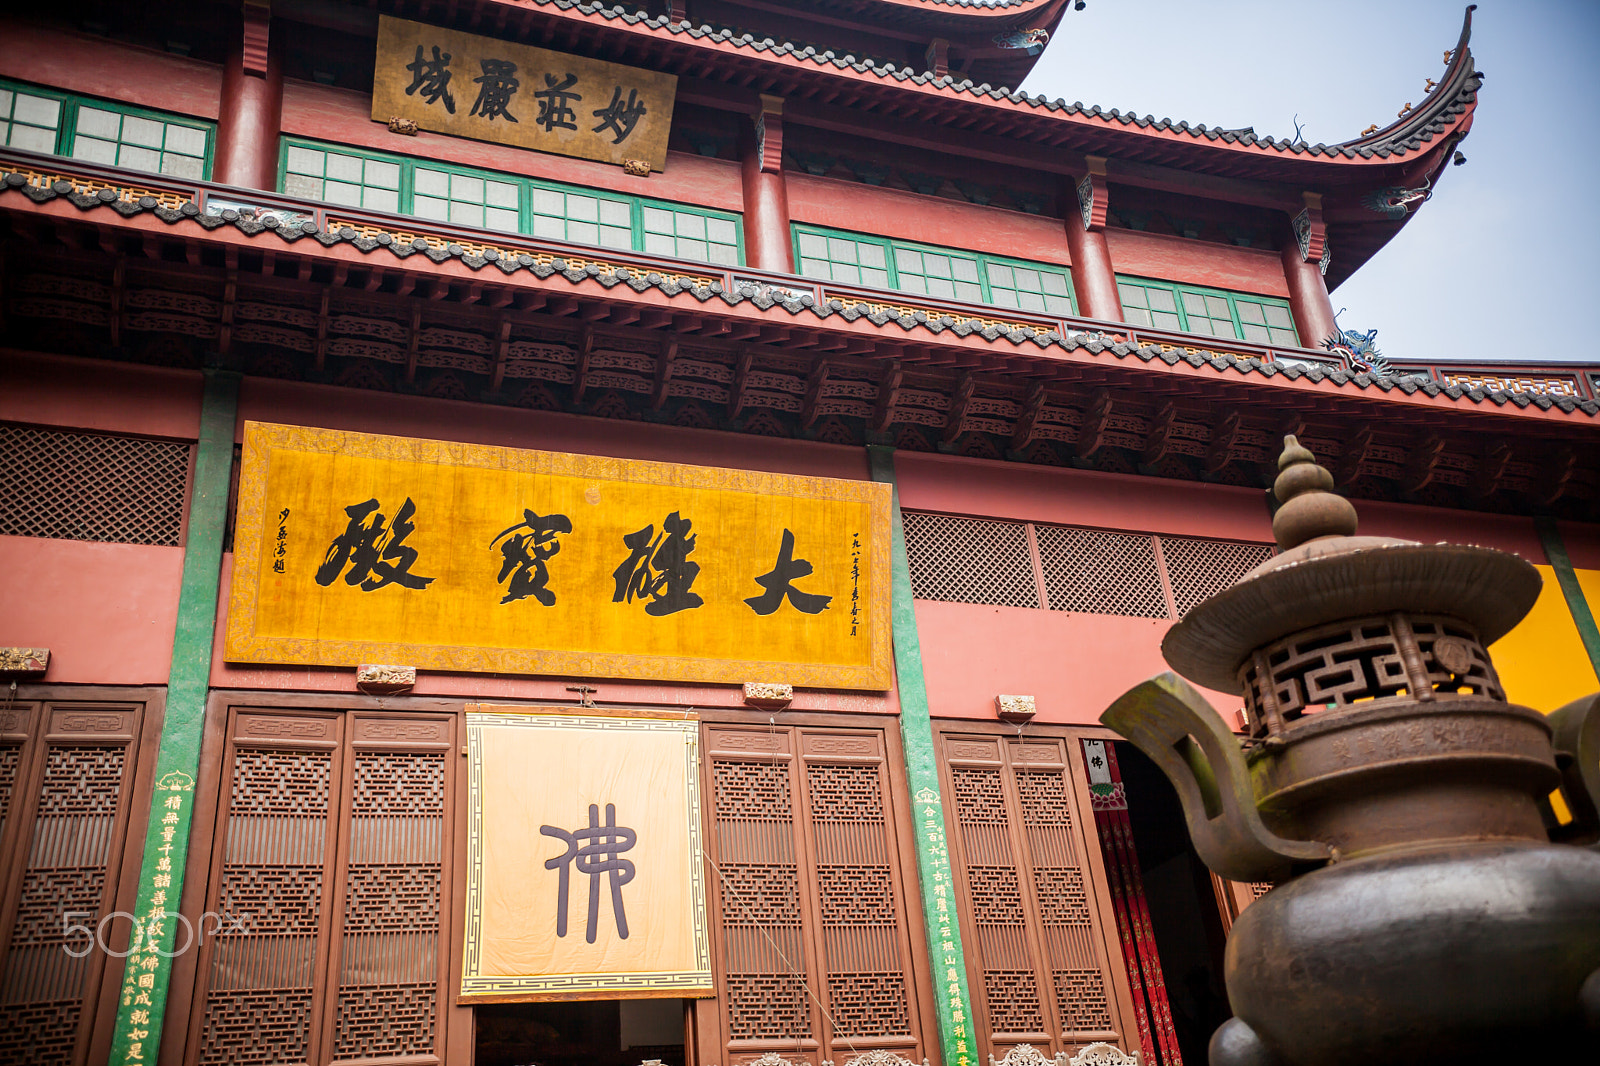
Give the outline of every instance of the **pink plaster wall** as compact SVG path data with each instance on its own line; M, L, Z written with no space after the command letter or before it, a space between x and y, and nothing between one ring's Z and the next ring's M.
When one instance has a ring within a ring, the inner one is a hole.
M1105 230L1112 267L1116 273L1288 298L1287 283L1278 252L1198 241L1173 236L1116 228Z
M742 210L742 189L739 163L680 152L669 153L665 170L644 178L630 177L618 166L426 132L400 138L371 118L371 95L361 92L294 80L285 80L282 126L284 133L414 157L426 158L642 196L676 201L737 212Z
M1574 568L1600 570L1600 525L1590 523L1564 522L1558 524L1558 530ZM1591 604L1591 608L1600 613L1600 604Z
M94 684L165 684L168 679L183 557L183 548L0 536L0 572L8 576L0 615L0 646L41 646L51 649L51 661L44 682Z
M6 353L0 354L0 420L183 440L197 440L203 377L198 371L146 367L63 356Z
M1169 621L918 600L915 607L932 714L954 718L993 718L996 694L1035 695L1041 721L1092 723L1112 700L1143 679L1168 669L1158 650ZM1269 543L1270 526L1260 490L1012 464L999 465L960 457L902 452L895 455L899 494L903 508L1076 526ZM1479 544L1516 552L1538 564L1546 561L1531 519L1360 501L1361 533L1431 542L1444 540ZM1236 694L1205 693L1231 727L1241 703ZM1581 553L1600 548L1583 527L1568 525Z
M66 32L9 19L0 32L0 76L191 116L217 119L220 99L221 68L204 62L87 35Z
M994 720L997 694L1034 695L1040 722L1094 724L1108 705L1132 686L1168 668L1160 656L1159 643L1170 625L1168 621L920 600L915 605L931 713L937 717ZM1205 691L1231 728L1241 704L1239 696Z
M1071 265L1066 235L1062 220L793 172L785 172L791 221L862 232L865 224L871 234L1063 265Z

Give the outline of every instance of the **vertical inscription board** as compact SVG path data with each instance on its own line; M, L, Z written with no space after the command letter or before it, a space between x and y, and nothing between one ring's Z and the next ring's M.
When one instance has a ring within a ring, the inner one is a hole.
M757 679L815 687L880 690L889 688L889 494L885 485L460 444L251 422L245 430L226 658L241 662L354 666L364 662L406 663L423 669L729 682Z
M646 160L653 170L663 170L675 96L676 76L565 54L381 15L378 35L371 118L384 123L395 116L413 120L424 130L617 164L629 159Z

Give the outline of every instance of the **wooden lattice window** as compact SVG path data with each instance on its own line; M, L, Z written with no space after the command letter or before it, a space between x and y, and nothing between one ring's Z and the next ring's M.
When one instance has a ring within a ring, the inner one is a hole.
M913 960L921 957L906 916L915 913L915 877L906 854L910 831L893 798L905 790L883 730L707 724L704 728L710 788L710 857L714 865L713 913L718 934L716 959L723 1061L739 1062L773 1050L796 1062L841 1061L869 1048L888 1048L917 1062L928 1054L918 1004L927 1000Z
M192 446L184 443L0 423L0 535L177 546L181 540Z
M204 945L188 1045L189 1063L325 1063L345 1059L442 1061L448 952L445 943L454 768L455 719L448 715L250 710L231 711L205 910L225 916L220 933Z
M132 899L116 900L122 868L138 861L138 833L130 855L129 828L144 709L139 703L12 703L0 713L0 928L0 1061L15 1064L82 1064L90 1057L90 1034L109 1025L116 999L99 995L108 955L101 948L124 949L129 926L109 919L114 910L132 910Z
M939 736L951 857L959 899L979 1054L1000 1056L1016 1043L1049 1044L1046 1054L1073 1050L1096 1040L1117 1041L1124 1022L1109 963L1115 958L1114 927L1097 859L1084 832L1086 809L1072 772L1067 738L1042 736L1021 737L948 732Z

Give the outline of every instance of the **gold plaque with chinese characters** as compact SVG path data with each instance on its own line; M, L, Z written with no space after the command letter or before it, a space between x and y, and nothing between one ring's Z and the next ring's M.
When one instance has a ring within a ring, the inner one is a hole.
M676 90L676 76L585 58L384 16L379 25L371 118L387 123L396 118L414 121L420 129L620 165L626 160L645 160L653 170L663 170Z
M889 687L889 489L873 483L460 444L250 422L244 438L226 658L238 662L344 666L391 662L435 670L740 683L752 678L807 687L883 690Z

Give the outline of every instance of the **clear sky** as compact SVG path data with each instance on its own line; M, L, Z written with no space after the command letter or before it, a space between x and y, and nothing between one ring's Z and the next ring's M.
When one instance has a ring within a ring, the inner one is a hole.
M1600 296L1600 154L1594 124L1600 105L1600 0L1485 0L1474 14L1471 49L1484 79L1472 131L1461 146L1467 165L1446 168L1435 195L1389 244L1331 295L1344 329L1378 329L1377 346L1387 357L1407 360L1495 359L1600 361L1588 320ZM1441 76L1444 51L1457 42L1465 3L1441 0L1089 0L1084 11L1067 11L1024 91L1224 128L1253 126L1259 135L1293 136L1296 112L1309 143L1350 140L1370 124L1388 125L1404 103L1421 101L1425 78Z

